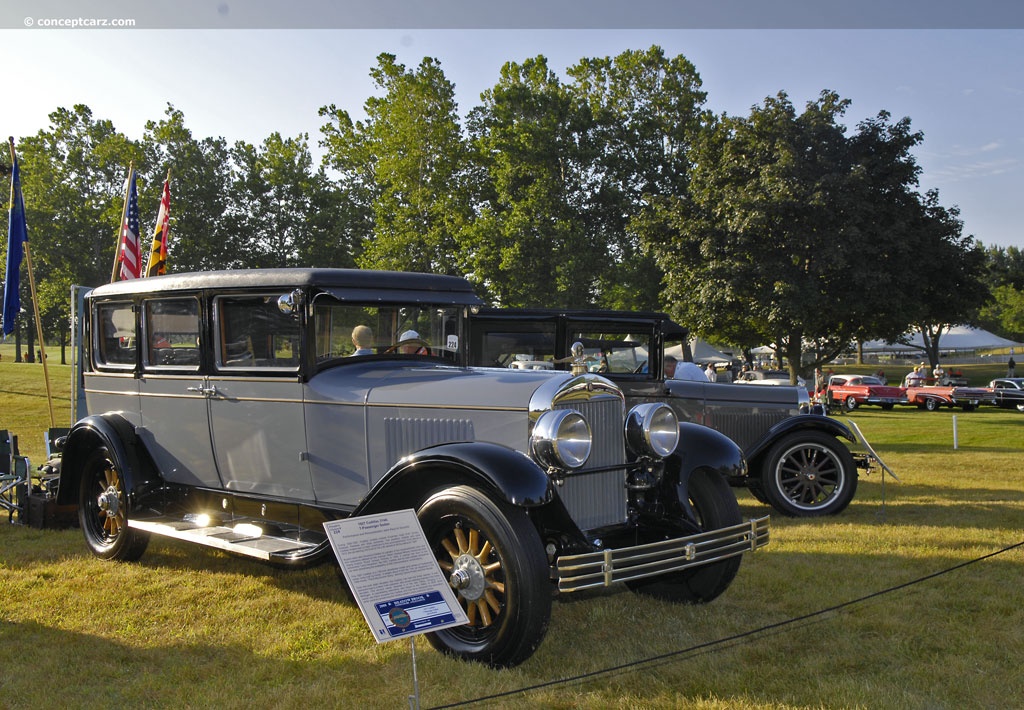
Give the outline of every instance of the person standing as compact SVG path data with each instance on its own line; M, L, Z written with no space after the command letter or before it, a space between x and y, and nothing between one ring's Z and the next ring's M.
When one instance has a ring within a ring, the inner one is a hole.
M717 382L717 371L713 363L709 363L706 369L706 375L709 382Z
M1015 377L1015 362L1012 354L1011 354L1007 364L1007 377L1011 378Z

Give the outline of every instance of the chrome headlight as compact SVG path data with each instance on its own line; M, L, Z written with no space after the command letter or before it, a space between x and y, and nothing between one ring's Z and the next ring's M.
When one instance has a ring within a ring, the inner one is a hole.
M665 458L675 450L679 440L680 432L678 420L672 408L663 403L645 403L633 407L626 417L625 436L627 445L632 452L639 456L654 456L658 458Z
M584 465L590 454L592 443L592 435L588 422L580 413L572 410L549 410L539 417L534 427L530 443L533 454L542 464L548 467L575 469Z

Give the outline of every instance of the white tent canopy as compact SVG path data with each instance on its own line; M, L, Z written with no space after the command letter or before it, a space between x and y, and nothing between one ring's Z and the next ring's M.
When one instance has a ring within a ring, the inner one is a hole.
M941 333L939 339L939 349L944 352L949 351L972 351L977 350L1010 347L1022 347L1022 344L998 336L985 330L963 326L955 326ZM864 353L895 352L905 352L916 349L923 349L923 339L919 329L914 329L907 338L908 344L890 344L880 340L870 341L863 344Z
M732 361L732 357L720 351L701 339L695 338L690 342L690 346L694 362L706 364L711 363L728 363ZM679 360L683 359L682 345L677 345L665 349L666 355L670 355L675 357Z

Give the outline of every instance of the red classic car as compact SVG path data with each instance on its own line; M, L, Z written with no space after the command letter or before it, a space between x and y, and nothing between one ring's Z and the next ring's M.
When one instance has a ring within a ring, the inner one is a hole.
M966 411L970 411L976 408L982 401L991 400L993 396L990 390L981 388L935 385L924 385L906 388L906 404L917 406L928 411L935 411L942 407L953 407L960 406Z
M851 411L862 405L877 405L889 411L897 404L907 404L905 388L887 385L880 378L871 375L849 374L839 374L830 377L826 391L826 403L830 406L840 406L846 410Z

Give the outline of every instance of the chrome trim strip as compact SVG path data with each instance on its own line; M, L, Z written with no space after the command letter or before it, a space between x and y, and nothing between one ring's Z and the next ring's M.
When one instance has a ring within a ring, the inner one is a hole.
M561 557L555 562L559 592L571 592L598 587L607 587L614 583L637 580L708 564L741 555L767 545L769 541L769 515L732 526L694 535L640 545Z

